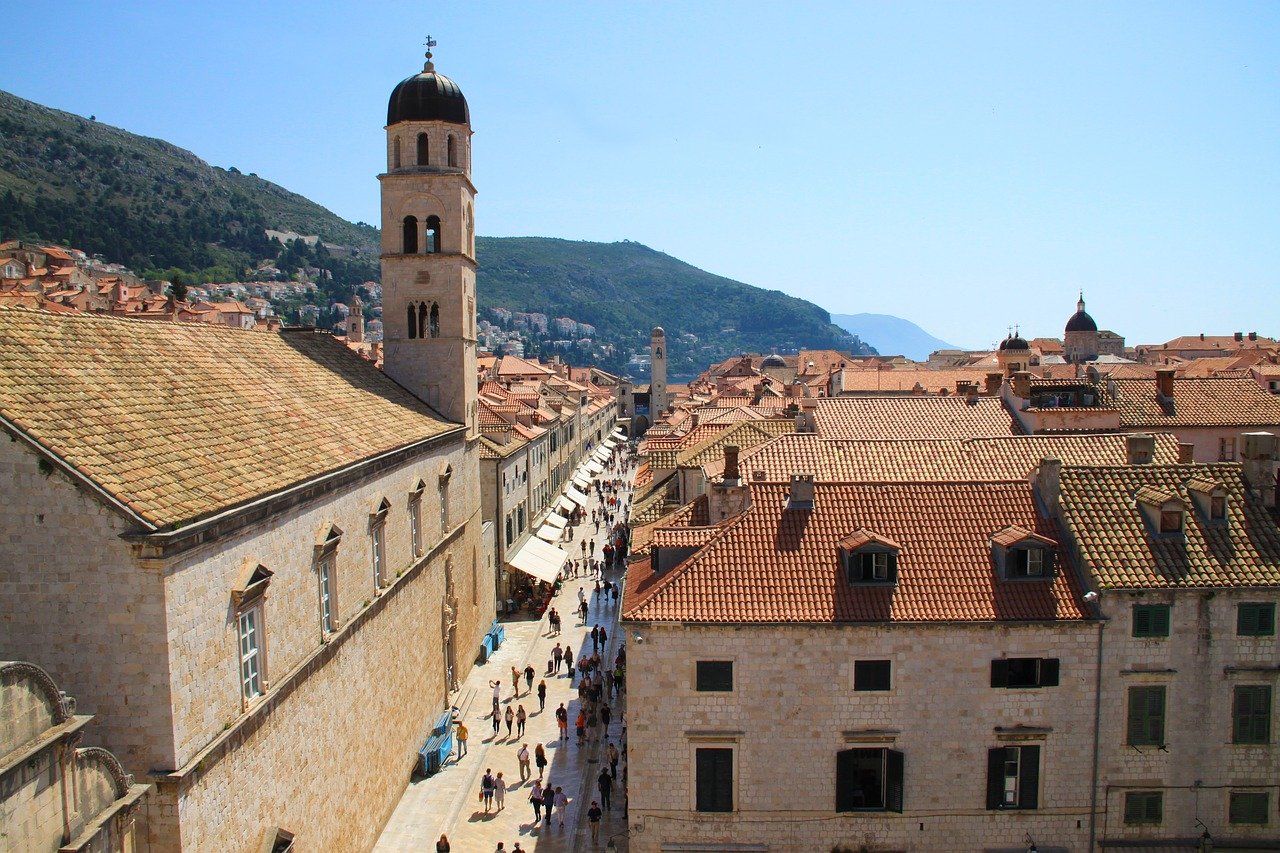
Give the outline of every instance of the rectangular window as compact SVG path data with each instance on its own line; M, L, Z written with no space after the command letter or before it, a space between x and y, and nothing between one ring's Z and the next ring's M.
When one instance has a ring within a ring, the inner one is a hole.
M1229 802L1229 823L1234 824L1249 824L1264 825L1269 823L1269 806L1270 794L1263 792L1231 792Z
M1011 746L989 749L988 756L987 809L1034 809L1038 808L1039 762L1040 746Z
M1270 685L1243 685L1234 687L1233 704L1233 744L1266 744L1270 742L1271 698L1272 693Z
M1234 437L1230 438L1220 438L1219 443L1219 461L1234 461L1236 457L1236 442Z
M1059 686L1059 659L1020 658L992 659L991 666L991 688L1034 688Z
M883 748L857 748L837 752L836 812L871 810L903 812L904 757L902 752Z
M381 588L384 584L385 559L384 542L385 528L383 524L377 524L371 528L372 562L372 567L375 584L375 588Z
M1132 610L1133 623L1132 628L1132 637L1167 637L1170 633L1170 617L1171 609L1169 604L1134 604Z
M333 591L333 570L332 557L328 556L320 561L318 565L320 605L323 631L328 632L335 630L336 624L333 610L334 606Z
M733 690L733 661L696 661L696 691L711 692L728 692Z
M887 660L860 660L854 662L854 691L887 691L891 689L891 662Z
M1158 791L1132 791L1125 794L1124 803L1124 823L1128 825L1151 824L1161 824L1163 817L1163 793Z
M262 662L260 652L260 636L261 624L260 609L256 606L240 612L238 619L239 628L240 668L243 698L250 700L262 694Z
M733 748L697 748L696 753L696 812L733 812Z
M1053 561L1052 552L1048 549L1041 547L1022 547L1009 550L1006 559L1005 568L1006 578L1042 578L1052 573Z
M1222 520L1226 518L1226 500L1225 496L1213 496L1210 500L1210 520Z
M421 510L422 504L420 497L416 497L410 501L409 510L412 554L416 557L420 556L424 553L422 531L422 514Z
M441 520L441 538L450 530L450 479L447 474L442 476L440 480L439 493L441 504L440 516Z
M1160 514L1160 522L1159 529L1161 533L1171 533L1182 532L1183 514L1181 510L1174 510L1162 510Z
M887 552L864 552L849 553L847 561L849 583L893 583L896 579L896 554Z
M1237 626L1237 635L1242 636L1271 636L1275 634L1275 603L1242 603L1238 605Z
M1128 688L1128 707L1127 744L1135 746L1163 746L1165 741L1166 686L1140 686Z
M509 514L505 521L506 547L510 547L514 541L513 517Z

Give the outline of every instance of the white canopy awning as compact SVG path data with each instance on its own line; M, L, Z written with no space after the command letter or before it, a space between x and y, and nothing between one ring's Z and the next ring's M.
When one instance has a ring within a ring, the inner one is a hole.
M598 475L604 472L604 466L594 459L589 461L585 468L586 472L592 475Z
M554 583L561 568L568 560L567 553L555 546L536 538L529 538L510 560L509 565L547 583Z
M541 539L554 544L559 542L561 535L562 528L558 528L549 524L544 524L537 530L535 535Z
M572 484L585 492L591 488L591 478L584 473L578 472L573 475Z
M611 436L604 440L600 445L612 451L617 445L617 441Z
M593 454L591 457L603 463L608 461L611 454L608 449L601 446Z
M553 513L544 520L544 524L552 525L558 529L564 529L567 524L567 519L563 516ZM570 509L572 506L572 502L566 501L570 506Z
M564 496L585 509L588 503L588 497L571 484L566 491Z
M610 438L616 438L620 440L625 440L626 437L624 431L621 429L615 429L615 431L611 434Z
M572 512L576 507L574 502L563 494L558 500L556 506L557 509L561 509L567 512Z

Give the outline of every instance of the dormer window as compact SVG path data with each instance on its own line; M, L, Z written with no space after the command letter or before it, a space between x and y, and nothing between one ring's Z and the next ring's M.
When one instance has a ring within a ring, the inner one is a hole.
M1011 526L1000 531L991 538L992 556L1002 577L1006 579L1025 579L1032 580L1052 577L1057 543L1028 529L1017 526Z
M1219 483L1194 477L1186 483L1187 493L1192 500L1199 515L1207 522L1220 524L1226 521L1227 499L1227 489Z
M858 530L840 542L840 549L847 580L851 584L865 585L870 584L896 584L898 557L901 549L894 541L870 531Z
M1160 515L1160 520L1159 529L1161 533L1174 533L1182 531L1183 515L1181 509L1162 509Z
M1182 534L1184 529L1184 514L1187 508L1186 503L1178 492L1171 489L1162 489L1150 486L1144 486L1135 494L1135 500L1146 521L1149 529L1160 536L1177 536Z

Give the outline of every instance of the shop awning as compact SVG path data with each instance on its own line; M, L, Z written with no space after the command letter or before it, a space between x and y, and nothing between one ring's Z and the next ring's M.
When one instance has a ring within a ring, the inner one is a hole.
M544 523L555 527L560 530L564 529L568 522L565 517L554 513L551 513L544 521ZM565 501L570 505L570 509L572 506L572 502Z
M572 484L585 492L591 488L591 478L584 473L579 472L574 474L572 480Z
M580 506L584 508L588 505L588 497L571 484L566 491L564 496Z
M562 566L568 561L568 555L563 550L537 538L530 538L516 553L509 562L509 565L547 583L554 583Z
M611 435L610 438L615 438L619 440L625 440L626 437L624 431L620 429L616 429Z
M562 495L557 501L556 508L570 513L576 509L576 504L566 496Z
M609 437L602 442L601 446L606 448L611 451L617 446L617 442L611 437Z
M585 466L585 470L588 474L597 475L603 473L604 469L603 465L593 459Z
M592 458L604 463L610 458L610 451L602 446L593 453Z
M549 524L544 524L535 532L537 537L553 544L559 542L561 535L562 529Z

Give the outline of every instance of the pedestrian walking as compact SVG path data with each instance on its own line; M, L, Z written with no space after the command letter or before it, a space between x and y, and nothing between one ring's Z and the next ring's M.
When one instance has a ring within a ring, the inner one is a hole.
M573 660L571 656L566 656L566 661L568 666L567 675L570 681L571 685L574 677L574 664Z
M512 665L511 670L511 676L515 697L518 698L520 694L519 688L520 674L516 667Z
M536 674L535 670L531 664L526 666L524 672L526 683L526 694L532 691L533 681Z
M545 775L544 771L547 766L548 762L544 745L542 742L538 742L535 748L534 757L534 761L537 769L539 780Z
M489 768L487 768L482 778L481 783L480 798L483 802L485 806L485 812L489 814L494 794L494 779Z
M526 781L531 776L530 763L530 755L527 743L524 743L517 752L517 756L521 781Z
M540 712L545 711L545 702L547 689L545 679L539 681L538 692L538 697L540 705Z
M457 724L456 737L458 745L456 759L459 760L467 753L467 740L469 736L468 730L464 723L460 722Z
M554 670L557 674L560 670L564 654L561 644L557 643L552 652L552 656L554 663Z
M543 791L540 777L539 779L535 780L528 800L532 804L535 816L534 821L535 824L541 820L541 814L543 802Z
M436 844L436 853L450 853L451 849L450 843L446 834L442 834Z
M598 580L595 585L594 592L594 601L598 604L602 590L602 586Z
M593 800L587 814L590 823L591 839L592 845L598 845L599 841L599 837L600 821L603 814L598 803Z
M499 733L502 718L496 703L493 707L491 715L492 719L493 735L495 741Z
M617 777L617 767L620 757L617 747L611 742L607 746L606 755L610 765L610 774L615 780Z
M557 720L561 740L568 740L568 713L562 702L555 712Z
M496 705L500 702L501 680L494 680L489 682L489 686L493 689L492 696L493 703Z
M588 613L588 603L584 600L579 604L578 610L581 624L586 625Z
M585 711L580 709L576 718L575 723L576 736L578 745L582 745L585 739L586 717Z
M552 818L552 810L556 800L556 791L549 783L544 786L543 792L544 798L543 802L546 825L549 826Z
M608 639L607 629L601 626L599 634L599 647L601 651L605 650Z
M601 631L600 627L597 623L590 633L591 641L592 639L593 652L598 651Z
M503 778L503 774L500 770L496 775L494 782L494 792L497 811L503 810L505 802L506 783ZM607 775L602 773L602 776Z
M585 602L586 597L585 593L584 588L580 586L577 593L579 604Z
M511 736L515 715L513 710L510 705L508 705L505 714L505 723L507 731L508 740Z
M518 706L515 716L517 727L517 737L524 737L527 715L522 704Z
M556 786L555 791L555 804L560 827L564 827L564 817L569 803L569 799L563 791L561 786Z
M601 720L604 730L605 735L607 738L612 715L612 709L606 701L601 707L600 712Z
M607 771L602 769L598 777L597 782L601 802L607 811L611 811L611 796L613 788L613 779Z

